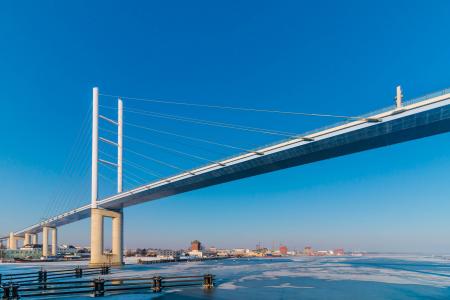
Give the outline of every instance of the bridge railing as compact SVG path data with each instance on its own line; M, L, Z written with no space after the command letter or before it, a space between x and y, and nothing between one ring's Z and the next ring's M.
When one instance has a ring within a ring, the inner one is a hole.
M450 87L439 91L427 94L423 96L411 99L402 103L405 106L420 102L436 97L450 93ZM303 132L297 135L299 137L307 136L313 134L346 124L355 121L355 119L348 119L343 121L320 127L313 130ZM375 115L391 111L395 109L396 105L392 105L388 106L360 115L356 117L361 119L368 118ZM280 143L280 141L276 141L278 142L270 143L258 148L254 151L258 151L265 148L276 145ZM230 156L229 158L236 157L234 156ZM289 139L285 140L289 142Z
M424 95L420 97L414 98L403 103L405 106L420 102L436 97L450 93L450 88L446 88L446 89Z
M87 267L85 268L77 267L73 269L67 269L53 270L49 271L42 269L38 271L28 272L9 274L0 274L0 285L5 283L6 284L12 283L17 284L24 284L38 282L36 283L46 284L47 282L65 278L82 278L83 276L100 275L105 275L110 274L111 270L110 266L105 265L100 267Z
M105 279L103 278L98 278L90 280L80 280L40 283L39 282L19 283L10 282L2 285L2 299L16 299L28 297L49 299L52 298L59 299L60 297L87 294L95 297L99 297L107 295L120 294L128 292L143 292L147 291L156 293L161 292L163 289L185 287L202 286L207 289L214 287L214 275L208 274L195 276L174 276L164 277L160 276L132 278L134 277L114 278Z

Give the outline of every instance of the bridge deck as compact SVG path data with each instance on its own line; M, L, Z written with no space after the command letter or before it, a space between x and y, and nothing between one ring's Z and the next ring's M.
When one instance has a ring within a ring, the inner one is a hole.
M99 207L113 209L117 209L190 191L230 181L300 165L407 141L450 131L450 90L446 90L405 103L403 109L388 108L373 114L364 116L365 119L347 122L305 134L300 137L255 150L256 153L247 153L223 160L218 163L208 165L161 180L144 185L134 189L102 200L98 202ZM43 226L60 226L90 217L90 205L86 205L29 227L15 233L20 236L27 232L33 233L41 231Z

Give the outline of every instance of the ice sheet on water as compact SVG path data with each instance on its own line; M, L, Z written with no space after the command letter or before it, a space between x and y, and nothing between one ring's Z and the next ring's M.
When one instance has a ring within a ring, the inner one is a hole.
M450 261L445 257L421 256L393 256L336 257L297 257L290 259L246 259L199 262L158 264L150 265L128 265L120 269L114 269L110 277L149 277L157 275L187 275L212 273L216 275L217 281L213 299L227 299L228 293L239 295L252 295L256 293L269 293L273 298L285 292L294 295L300 293L311 296L311 299L321 299L322 294L334 291L336 287L345 286L350 282L351 286L358 285L364 290L369 289L371 294L377 296L394 293L400 293L398 299L404 299L400 291L407 291L406 295L412 291L420 295L431 293L438 295L450 296ZM23 270L27 268L40 268L43 264L47 269L66 268L73 263L39 263L28 265L0 265L0 274L7 270ZM184 295L188 289L167 290L170 295ZM139 294L133 298L111 297L115 299L141 299ZM203 293L201 288L193 289L189 290ZM352 289L348 291L350 297ZM222 294L226 298L219 298ZM384 288L379 290L379 285Z

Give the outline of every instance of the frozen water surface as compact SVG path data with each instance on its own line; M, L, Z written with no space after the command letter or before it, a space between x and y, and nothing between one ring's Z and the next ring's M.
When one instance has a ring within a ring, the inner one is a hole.
M105 299L262 299L392 299L400 300L407 299L450 299L450 260L444 256L437 257L429 256L397 256L331 257L258 258L246 259L232 259L217 261L144 265L127 265L120 269L114 269L110 277L169 275L199 275L210 273L215 274L217 279L215 288L209 291L204 290L200 287L182 288L167 290L159 294L147 293L106 296ZM24 272L28 270L37 270L42 266L49 270L72 267L74 263L41 263L37 264L0 264L0 272L4 274L11 272ZM91 299L91 297L74 297L70 299Z

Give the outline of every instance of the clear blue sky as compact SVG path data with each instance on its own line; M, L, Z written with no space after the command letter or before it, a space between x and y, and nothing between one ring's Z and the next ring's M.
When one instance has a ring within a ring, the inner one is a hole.
M381 1L374 2L356 1L222 1L121 1L5 1L0 4L0 96L2 111L0 122L1 234L33 224L47 214L89 202L89 134L85 132L76 140L90 107L92 86L98 86L103 93L201 103L312 112L356 115L393 104L396 84L402 84L407 99L450 86L450 48L448 16L449 1ZM449 134L438 136L277 172L192 192L125 209L125 247L186 247L193 238L218 247L254 247L259 241L269 248L281 242L290 248L313 247L390 251L450 252L449 194L450 150ZM125 101L125 106L185 116L300 133L336 120L233 112ZM276 141L277 137L126 114L127 121L154 128L248 148ZM195 143L126 127L125 134L211 159L217 159L237 152ZM127 140L124 147L188 169L203 163ZM88 244L88 220L60 228L60 242ZM164 175L175 172L125 151L125 158ZM130 175L153 179L135 169L125 167L126 188L134 186ZM113 193L114 186L102 179L101 196ZM102 105L115 105L115 100L101 97ZM113 173L102 167L102 175L114 180ZM111 148L102 144L104 152L113 153ZM112 118L114 111L103 110Z

